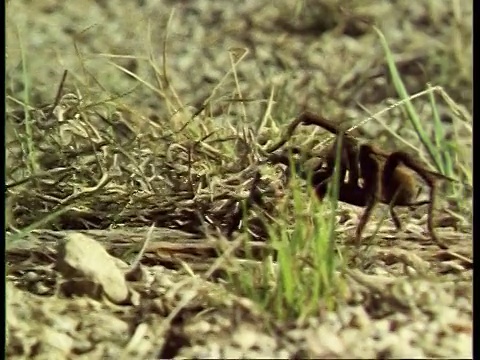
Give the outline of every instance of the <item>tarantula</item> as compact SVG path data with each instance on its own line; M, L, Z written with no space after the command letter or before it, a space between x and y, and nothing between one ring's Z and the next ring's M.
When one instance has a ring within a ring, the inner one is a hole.
M428 229L433 241L442 249L449 248L437 238L434 228L433 217L438 179L454 180L429 170L421 163L410 155L402 151L386 152L369 143L361 143L327 119L310 112L304 112L291 124L282 140L267 151L272 152L283 146L299 124L319 126L338 136L336 141L322 153L322 162L314 168L311 180L318 197L323 200L327 190L327 186L333 175L337 150L337 142L341 140L339 167L339 176L340 182L337 200L366 208L356 230L356 243L360 244L363 230L369 219L373 209L379 202L388 204L391 216L397 229L401 229L401 222L394 210L394 206L414 206L428 204ZM429 200L423 201L416 201L419 191L419 187L412 171L417 173L430 188Z

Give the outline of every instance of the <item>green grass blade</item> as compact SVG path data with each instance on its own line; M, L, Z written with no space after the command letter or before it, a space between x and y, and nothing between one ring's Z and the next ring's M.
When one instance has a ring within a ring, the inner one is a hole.
M387 63L395 89L402 100L405 100L405 106L407 111L408 117L412 124L421 141L425 146L429 155L431 158L437 170L443 174L444 172L444 166L441 160L441 156L438 149L435 148L428 135L423 128L421 120L410 99L410 96L407 91L399 73L387 42L382 32L376 27L374 28L378 35L385 53Z

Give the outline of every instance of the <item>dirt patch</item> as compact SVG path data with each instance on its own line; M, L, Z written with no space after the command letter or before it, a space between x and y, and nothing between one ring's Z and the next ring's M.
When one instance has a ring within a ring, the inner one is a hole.
M471 271L467 271L457 262L450 260L441 261L426 255L436 253L431 245L422 252L401 249L402 241L394 248L382 246L373 248L368 258L373 264L367 273L357 270L348 271L349 294L337 312L321 312L320 316L290 324L278 321L251 301L234 295L217 282L206 281L205 273L211 273L213 259L197 256L195 263L190 257L190 264L198 276L185 275L185 261L178 257L166 261L162 259L171 230L157 229L151 239L139 274L127 282L130 292L137 295L121 305L114 305L102 290L94 297L90 287L80 286L80 282L88 280L86 275L77 275L75 281L58 273L58 264L64 262L60 256L55 262L55 237L72 241L73 234L53 232L33 235L42 238L43 250L35 246L27 250L9 249L10 267L7 282L7 316L9 327L9 356L26 355L56 354L60 357L71 356L103 357L107 356L200 358L299 357L395 357L468 356L471 348L472 291L471 284ZM112 245L117 237L125 239L126 232L112 230L100 236L98 232L83 232L93 239ZM97 272L104 273L104 264L97 264ZM427 278L412 275L412 271L423 275L429 274ZM201 270L198 262L204 262L206 271ZM126 265L118 267L127 273ZM73 285L77 293L70 293ZM364 339L361 347L357 342ZM182 242L176 242L178 249ZM196 243L201 250L202 243Z

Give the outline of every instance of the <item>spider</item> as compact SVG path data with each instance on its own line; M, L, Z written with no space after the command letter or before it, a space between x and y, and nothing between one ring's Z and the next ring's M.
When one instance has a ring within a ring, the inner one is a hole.
M427 227L433 241L442 249L449 249L438 237L435 232L433 218L437 188L437 180L442 179L455 180L435 172L430 171L420 162L407 153L402 151L386 152L371 144L361 143L356 139L348 134L335 124L321 116L308 112L304 112L292 122L282 140L267 151L272 152L283 146L299 124L319 126L338 136L335 142L320 155L322 159L321 163L313 169L311 180L312 184L319 199L323 199L327 191L327 187L331 180L334 173L337 145L340 140L339 179L338 200L347 203L365 208L356 230L355 239L357 246L361 243L362 233L376 205L382 203L389 205L389 212L397 229L401 229L401 222L394 209L397 206L415 206L428 204L428 216ZM412 171L418 174L424 181L429 188L429 200L423 201L415 201L419 194L419 185ZM277 155L277 161L285 163L285 159L280 160Z

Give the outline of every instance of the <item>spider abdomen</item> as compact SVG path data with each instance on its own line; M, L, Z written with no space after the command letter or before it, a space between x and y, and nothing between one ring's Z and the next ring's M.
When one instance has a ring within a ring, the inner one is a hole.
M395 168L393 176L389 179L388 183L382 183L383 201L388 204L393 201L393 205L408 205L414 202L418 192L417 182L415 178L408 169L402 166L400 166Z

